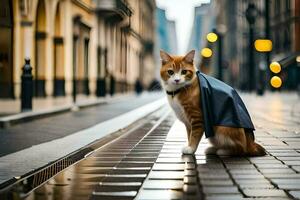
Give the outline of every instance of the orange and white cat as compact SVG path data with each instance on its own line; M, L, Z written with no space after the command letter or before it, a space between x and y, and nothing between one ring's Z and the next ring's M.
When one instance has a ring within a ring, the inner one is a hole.
M182 149L182 154L194 154L203 135L204 131L204 124L202 112L200 104L200 92L198 80L196 73L196 69L193 63L195 51L193 50L184 56L172 56L161 50L160 54L162 62L160 73L162 81L162 85L168 94L168 100L178 119L184 123L186 127L188 141L188 145ZM208 138L212 146L206 149L206 154L228 155L241 156L245 155L254 156L258 156L265 155L265 150L259 144L255 143L253 137L242 128L237 128L222 126L214 126L215 136Z

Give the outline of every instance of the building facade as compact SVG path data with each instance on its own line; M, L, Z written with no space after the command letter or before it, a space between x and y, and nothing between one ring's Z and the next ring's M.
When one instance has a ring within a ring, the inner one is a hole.
M98 0L97 3L98 27L99 33L98 35L99 43L98 55L101 69L98 69L98 83L99 87L104 82L106 86L106 89L113 93L113 89L110 85L115 85L116 92L123 92L132 89L138 78L146 88L149 84L155 73L154 56L154 52L155 31L155 23L154 19L155 13L155 2L150 0L144 1L135 0L123 1L115 1L116 5L113 1ZM123 13L117 10L127 7L126 8ZM123 5L116 4L121 2L125 4ZM102 94L103 93L100 89L98 92Z
M166 12L165 10L160 8L156 8L156 22L157 42L157 49L161 49L172 54L177 54L178 47L177 42L176 25L175 21L167 19Z
M176 22L173 20L168 20L167 24L168 30L168 36L170 51L173 54L177 54L178 52L177 38L176 29Z
M200 53L201 49L205 47L207 45L206 36L207 33L211 32L212 29L214 24L213 16L211 16L211 4L202 4L199 6L195 7L194 12L194 19L190 36L189 41L186 52L188 52L193 49L196 50L196 54L195 59L196 64L198 67L201 58L200 57Z
M283 89L291 89L293 90L300 86L300 79L299 81L300 74L299 59L297 63L297 57L300 56L300 2L297 0L272 0L269 2L270 16L270 35L273 42L273 50L271 53L271 60L280 62L282 69L280 76L283 82Z
M247 90L249 87L249 82L254 78L255 88L269 86L270 73L268 67L271 61L275 61L280 62L283 68L281 75L283 83L282 88L295 89L299 83L298 79L299 75L299 68L296 59L299 54L300 36L299 31L300 22L299 17L300 3L296 0L249 0L245 1L233 0L212 0L210 3L210 12L215 14L209 19L214 22L214 28L218 31L221 26L223 30L220 38L222 41L222 61L223 81L235 87ZM274 49L270 52L268 60L266 53L261 53L254 50L254 40L268 38L272 40ZM246 10L250 4L254 4L256 9L255 18L255 22L253 28L253 39L252 43L249 42L250 34L249 24L246 17ZM217 56L212 56L210 68L213 75L216 75L220 69ZM213 52L219 53L218 45L212 44ZM249 62L249 50L253 48L253 58ZM252 70L254 71L253 75L249 72ZM201 25L202 29L205 29L205 26ZM266 14L266 10L270 11ZM251 62L253 66L249 66Z
M20 94L20 88L22 69L24 58L29 58L33 69L34 87L34 95L37 97L70 95L74 90L79 94L104 96L108 93L114 94L133 90L134 82L143 75L147 73L147 79L142 80L144 84L148 84L155 71L153 49L155 38L154 26L155 4L154 0L139 1L135 0L114 0L110 1L104 0L7 0L0 2L1 15L0 20L0 98L18 98Z
M217 24L224 23L227 27L228 32L224 35L226 52L224 49L225 59L225 67L227 71L227 81L232 84L242 89L247 89L250 77L250 68L254 68L254 80L256 88L263 87L262 85L269 87L269 81L271 74L268 68L271 61L275 61L280 62L283 68L281 75L283 83L282 88L291 89L296 89L298 84L297 77L300 75L297 67L296 58L299 53L299 38L300 36L298 28L300 24L299 14L300 5L297 0L276 0L230 1L230 4L224 0L218 2L224 9L224 13L217 16ZM269 38L273 43L273 47L268 60L266 53L261 53L254 50L254 56L253 60L254 66L249 66L249 53L250 47L249 36L249 24L246 18L246 11L250 3L255 4L256 12L254 27L254 40L257 39ZM238 42L232 42L235 36ZM225 18L228 22L223 23ZM266 15L266 9L268 12Z
M164 9L160 8L156 8L156 35L155 50L156 70L155 74L156 74L155 78L156 80L160 80L160 75L159 70L161 65L161 61L159 53L160 49L174 55L176 55L178 52L177 36L176 31L176 25L175 21L168 19L166 15L166 11Z

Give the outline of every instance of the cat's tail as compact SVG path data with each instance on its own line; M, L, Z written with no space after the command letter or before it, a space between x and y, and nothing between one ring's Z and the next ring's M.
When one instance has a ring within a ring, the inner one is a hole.
M245 135L246 135L247 143L247 154L250 156L262 156L266 155L266 151L265 150L262 146L258 144L254 141L253 132L246 132Z

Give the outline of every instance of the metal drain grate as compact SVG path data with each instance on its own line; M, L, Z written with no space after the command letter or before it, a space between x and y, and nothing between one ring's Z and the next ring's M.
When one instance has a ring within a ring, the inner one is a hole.
M88 147L84 149L83 149L76 153L68 156L57 161L41 169L37 169L32 175L31 171L31 175L25 174L24 177L19 180L16 181L16 179L11 181L7 182L7 185L1 185L0 190L0 199L10 199L14 193L21 193L25 194L29 192L35 188L39 186L64 169L77 162L85 157L85 155L94 150L94 149ZM12 181L16 182L12 184L11 183Z
M112 170L117 174L121 175L126 174L132 174L130 169L134 169L138 163L131 161L138 161L146 156L148 160L150 153L146 151L145 146L149 145L144 142L149 141L147 138L143 138L148 131L152 132L154 127L153 126L161 117L161 113L167 114L161 110L153 113L139 122L136 122L134 126L129 127L111 136L93 144L84 149L80 150L74 154L68 156L48 165L47 167L41 168L24 176L17 180L15 179L7 185L0 185L0 199L14 199L14 197L18 197L21 199L27 198L31 199L36 193L32 191L39 191L39 187L59 187L61 183L56 183L53 177L57 177L61 175L59 173L70 166L73 170L75 162L77 166L89 164L90 161L86 160L94 159L89 156L96 148L98 152L100 146L102 153L97 156L96 159L100 157L108 158L116 156L121 156L113 153L121 153L127 150L131 152L126 158L120 169ZM80 195L89 196L93 190L86 190L89 188L93 189L95 187L88 184L79 185L79 187L84 187L74 191L80 191ZM104 168L111 170L109 166L111 161L110 159L106 167L105 163L100 163L101 167L97 167L97 170L105 170ZM121 177L113 177L108 175L112 173L106 173L106 181L113 180L124 179ZM71 178L65 176L65 183L67 185L75 181ZM139 172L144 173L144 168L138 167L139 170L135 169L135 173ZM117 152L111 152L110 148L113 143ZM132 149L140 150L144 150L143 154L140 155ZM139 182L146 177L133 177ZM87 173L91 172L92 167L87 167ZM155 142L150 139L151 135L155 135L158 133L151 133L149 136L150 141ZM140 186L132 186L136 191ZM144 139L146 139L138 145L136 143ZM146 171L148 172L150 169L148 166ZM168 130L168 128L160 133L164 132ZM40 191L36 194L40 196ZM94 179L88 178L89 181ZM106 152L108 148L110 152ZM100 164L94 163L98 166ZM80 171L84 174L86 172ZM125 177L129 180L131 178ZM139 131L143 129L143 132ZM66 170L70 172L70 169ZM113 186L109 186L110 189ZM46 195L50 195L48 192ZM115 143L115 139L117 138Z
M71 158L66 158L59 161L55 163L43 170L33 175L32 186L30 187L34 188L40 185L53 176L64 169L73 164L81 158L77 157L79 158L75 160Z

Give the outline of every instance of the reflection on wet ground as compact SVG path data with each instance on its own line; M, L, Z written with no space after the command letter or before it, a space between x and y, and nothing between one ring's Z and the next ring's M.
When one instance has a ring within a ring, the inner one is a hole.
M159 123L161 113L153 116L141 126L117 140L98 150L81 161L63 171L52 178L44 184L33 191L28 193L21 191L28 191L32 188L30 180L25 184L15 186L7 199L24 199L28 200L47 199L135 199L143 200L148 199L205 199L209 200L224 199L251 199L258 198L275 199L287 199L298 198L300 175L299 159L300 155L299 125L300 121L300 106L295 96L283 97L273 94L268 97L259 97L252 95L246 95L242 96L248 107L256 127L255 136L257 141L265 147L268 153L265 157L220 157L213 155L205 155L204 151L209 145L206 139L202 140L194 156L183 156L180 149L186 142L185 126L178 121L174 121L174 116L170 115Z
M161 149L169 129L174 121L174 117L168 117L169 110L164 109L161 111L149 116L142 125L132 130L116 140L102 147L82 160L63 171L52 178L42 185L31 191L37 179L48 175L42 174L38 177L23 180L15 186L7 193L3 197L7 199L24 199L28 200L51 199L59 199L63 200L70 199L95 199L108 197L111 198L113 197L125 199L133 199L146 177L157 157Z
M181 148L185 145L187 140L185 132L186 132L184 125L177 120L169 132L169 133L163 147L148 176L138 194L136 199L162 199L162 197L166 199L202 199L203 196L199 182L197 167L197 162L199 158L198 154L204 153L204 150L207 146L207 141L202 141L195 156L189 155L182 155ZM211 160L202 154L202 158L201 163L205 164Z

